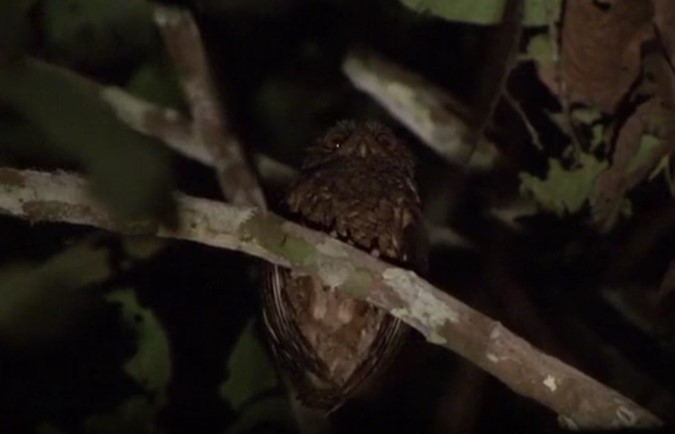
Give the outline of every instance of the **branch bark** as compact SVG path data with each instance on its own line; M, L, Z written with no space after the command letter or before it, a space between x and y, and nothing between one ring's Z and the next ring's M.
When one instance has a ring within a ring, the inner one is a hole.
M173 109L161 107L137 97L116 86L99 86L100 97L109 104L120 120L131 128L139 132L159 139L168 147L187 158L197 161L207 166L216 167L216 163L202 141L195 135L188 119ZM292 168L261 154L254 154L253 158L257 171L263 179L281 185L288 185L297 176L297 172ZM460 235L448 228L437 226L427 223L430 240L434 245L456 247L471 247L471 243Z
M160 237L184 239L221 248L240 251L321 279L326 285L385 309L421 332L428 341L458 353L500 380L516 392L533 399L558 413L561 424L569 429L614 428L626 427L641 428L660 426L662 422L651 413L625 397L559 360L543 353L495 321L439 290L412 272L394 267L322 233L310 230L258 209L239 207L177 194L179 224L174 230L142 223L118 223L89 195L85 180L70 174L0 169L0 212L35 222L48 221L90 225L117 232L153 234Z
M171 108L163 107L142 99L116 86L107 86L95 84L101 97L113 110L119 120L134 130L141 133L158 139L165 145L182 156L210 167L217 167L213 157L204 144L197 136L189 120L179 112ZM254 153L253 158L257 171L264 180L270 180L281 185L290 183L297 174L294 169L268 157L262 154ZM232 137L228 140L237 140Z
M470 117L466 109L443 89L429 82L419 75L405 69L388 60L373 53L362 51L354 51L347 55L342 66L343 71L356 87L371 96L392 115L419 137L421 141L451 164L464 164L469 151L469 145L466 140L469 135L467 123ZM490 169L496 161L498 152L494 143L482 138L467 166L476 169Z
M206 52L201 41L199 30L190 12L173 7L155 6L155 21L162 35L167 50L173 59L191 110L194 134L204 145L211 155L221 189L228 201L236 205L256 206L261 209L266 209L265 197L261 188L243 153L241 144L228 126L226 112L218 99L218 92L211 75Z

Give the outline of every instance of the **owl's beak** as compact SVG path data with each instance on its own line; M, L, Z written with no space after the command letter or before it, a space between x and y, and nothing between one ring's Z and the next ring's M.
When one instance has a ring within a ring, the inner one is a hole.
M359 143L358 148L358 152L361 158L365 158L367 153L368 153L368 146L365 140L363 140Z

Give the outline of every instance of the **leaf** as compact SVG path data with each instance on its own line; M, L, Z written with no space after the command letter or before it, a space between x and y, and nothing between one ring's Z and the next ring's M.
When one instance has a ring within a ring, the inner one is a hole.
M128 63L132 60L144 58L158 41L154 31L151 5L147 2L132 0L60 0L44 2L42 10L44 25L43 29L46 49L51 57L56 57L67 63L88 68L102 68L123 62Z
M128 82L125 87L128 91L138 97L156 104L176 109L185 110L186 106L185 100L174 68L167 64L154 61L148 61L141 65L134 73Z
M234 409L239 409L243 404L261 394L280 387L272 361L264 348L255 332L254 321L250 320L242 332L229 358L228 364L229 378L219 388L220 396L231 404Z
M41 131L54 151L77 162L88 171L94 189L117 216L129 218L156 217L165 217L172 203L171 198L172 180L169 162L170 155L167 150L153 144L151 140L134 132L117 120L110 107L99 98L91 83L66 70L36 60L28 60L12 67L0 68L0 102Z
M128 258L122 265L128 268L129 263L133 261L140 261L147 260L157 255L163 251L168 244L166 240L147 236L128 236L122 238L122 246L126 255Z
M551 39L549 33L541 33L533 36L528 40L526 51L526 59L534 60L537 64L542 65L549 66L553 65L556 54L551 43Z
M428 13L450 21L484 25L492 25L500 22L505 5L508 0L485 0L481 1L469 0L400 0L403 4L419 13ZM525 0L523 26L545 26L550 21L557 21L560 15L562 0ZM550 18L547 12L547 8L551 9Z
M661 150L662 140L652 135L644 134L641 138L639 147L636 153L629 162L626 172L628 174L644 169L645 165L650 165L651 167L654 163L654 155Z
M649 175L648 179L651 181L658 176L663 173L669 190L671 195L675 196L675 183L673 179L673 173L671 162L671 155L669 154L661 157L661 158L655 167Z
M79 243L51 257L38 266L25 263L2 267L0 273L0 340L19 346L32 345L61 338L77 328L80 323L91 314L91 309L96 302L94 293L83 291L112 277L112 270L109 265L109 252L90 241Z
M19 58L23 54L25 43L24 39L27 33L25 16L35 0L15 0L10 2L4 2L0 11L0 65L6 62L11 62Z
M154 429L155 407L145 396L137 395L130 398L113 411L109 413L91 415L83 421L84 431L89 434L149 434L158 432Z
M139 305L134 291L130 289L123 289L111 293L106 296L107 301L119 303L122 309L122 321L131 329L136 332L137 352L124 366L124 371L149 392L156 396L156 404L162 403L171 375L171 364L169 342L165 331L152 311Z
M535 200L543 209L554 212L557 216L562 216L568 213L577 213L587 201L593 196L595 189L595 182L600 173L608 167L608 163L596 160L592 155L582 153L579 160L580 164L577 168L565 169L557 159L549 159L549 172L544 180L527 173L520 173L521 192L532 194Z
M670 155L671 148L669 144L672 136L669 127L662 128L661 122L670 117L669 110L664 111L657 99L653 98L643 103L625 122L618 133L612 158L612 165L599 178L595 196L592 202L593 208L594 221L604 230L610 230L617 221L627 202L625 198L629 191L655 173L654 168L658 166L663 156Z
M652 23L653 12L651 2L635 1L618 1L606 2L607 8L600 8L594 1L567 1L565 5L565 14L560 36L562 43L560 56L566 60L559 65L566 88L566 98L572 103L582 103L593 106L605 113L613 113L617 106L631 90L635 81L640 75L641 70L643 43L653 36Z
M255 320L250 320L242 332L230 356L228 363L229 378L220 386L219 392L221 397L240 413L239 419L227 430L227 434L235 434L249 432L258 425L279 424L286 427L293 426L294 419L289 402L279 381L272 361L255 331Z
M110 411L101 411L89 415L82 420L84 432L91 434L146 434L157 433L156 418L159 408L164 404L171 372L168 338L152 311L139 305L133 289L120 289L105 295L106 300L120 305L121 319L122 324L134 331L138 350L122 367L123 371L140 385L147 393L143 395L134 395L129 397Z
M576 107L572 109L570 115L577 121L583 124L590 125L598 123L602 120L602 113L598 110L592 107L582 107Z

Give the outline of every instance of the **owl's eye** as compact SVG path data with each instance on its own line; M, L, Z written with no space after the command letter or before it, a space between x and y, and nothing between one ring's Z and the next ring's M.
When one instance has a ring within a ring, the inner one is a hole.
M339 149L342 145L344 143L345 139L343 136L339 135L335 135L335 136L330 137L327 142L328 142L329 146L330 149L335 150Z

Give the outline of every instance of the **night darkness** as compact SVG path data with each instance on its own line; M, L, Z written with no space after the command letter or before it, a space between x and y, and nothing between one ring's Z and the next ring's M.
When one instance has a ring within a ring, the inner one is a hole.
M436 10L421 14L406 6L409 1L359 0L196 0L174 3L190 10L199 26L230 133L238 138L251 164L259 153L300 171L306 150L340 120L374 121L387 126L413 153L416 183L429 240L428 265L417 269L434 286L498 321L531 344L623 394L671 425L675 406L675 295L675 214L671 165L674 112L675 8L659 1L570 2L552 19L567 66L557 71L567 82L568 95L555 93L556 70L535 49L551 28L545 23L516 25L519 37L508 43L516 30L496 21L484 26L467 19L446 19ZM150 4L139 0L30 0L0 7L0 429L2 433L388 433L562 433L557 413L519 394L468 361L412 332L383 375L325 419L295 408L264 336L260 290L265 277L263 259L194 242L152 237L157 227L178 225L171 191L223 202L223 192L212 169L122 125L92 93L89 80L121 88L145 100L189 114L191 105L152 19ZM367 92L359 91L342 70L343 60L356 50L368 50L419 76L453 98L465 111L458 117L468 128L467 139L493 142L498 156L488 169L472 167L470 145L449 162ZM12 180L3 169L79 172L88 179L95 195L118 222L133 222L131 235L65 223L44 223L38 214L22 218L5 208ZM285 198L292 181L259 172L269 209L291 218ZM353 184L374 182L366 172ZM331 230L297 218L314 229Z

